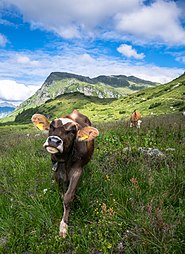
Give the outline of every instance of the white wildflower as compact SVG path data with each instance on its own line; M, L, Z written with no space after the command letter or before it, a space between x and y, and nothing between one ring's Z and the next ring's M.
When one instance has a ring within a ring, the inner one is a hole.
M44 189L43 192L45 195L46 193L48 190L49 189Z

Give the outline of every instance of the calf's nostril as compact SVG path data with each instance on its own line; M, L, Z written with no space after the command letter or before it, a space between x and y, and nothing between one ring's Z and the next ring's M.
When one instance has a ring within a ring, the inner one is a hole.
M62 141L59 137L55 136L49 136L47 140L48 144L53 146L57 146L61 145Z

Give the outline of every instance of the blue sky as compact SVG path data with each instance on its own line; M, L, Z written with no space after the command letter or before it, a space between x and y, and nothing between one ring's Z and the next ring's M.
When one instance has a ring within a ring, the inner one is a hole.
M34 93L39 88L50 73L54 71L61 71L70 72L87 76L94 77L102 74L109 75L121 74L126 75L133 75L145 79L162 83L165 83L181 75L185 70L185 0L97 0L0 0L0 102L3 101L18 103L26 99Z

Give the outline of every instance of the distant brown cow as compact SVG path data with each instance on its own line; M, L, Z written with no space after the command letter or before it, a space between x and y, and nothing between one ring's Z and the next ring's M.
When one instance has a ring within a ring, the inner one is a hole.
M79 111L74 110L70 115L53 120L50 124L45 116L38 114L32 115L32 121L35 126L42 130L48 130L49 134L47 139L43 146L45 147L47 151L51 154L51 158L53 165L54 175L57 182L60 188L63 201L64 210L62 219L60 223L59 232L61 237L65 238L67 233L68 227L68 220L70 205L74 198L78 183L82 174L84 165L88 163L93 153L94 147L94 138L99 134L97 128L91 127L91 123L87 117L78 112Z
M130 118L130 127L137 127L139 130L142 122L142 119L141 121L142 117L140 113L141 112L139 112L135 110L134 110Z

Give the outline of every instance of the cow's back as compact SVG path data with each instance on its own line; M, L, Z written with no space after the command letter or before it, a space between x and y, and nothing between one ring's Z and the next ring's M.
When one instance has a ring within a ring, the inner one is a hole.
M136 111L134 111L131 116L130 120L132 121L136 121L141 120L142 117L141 116L140 112Z

